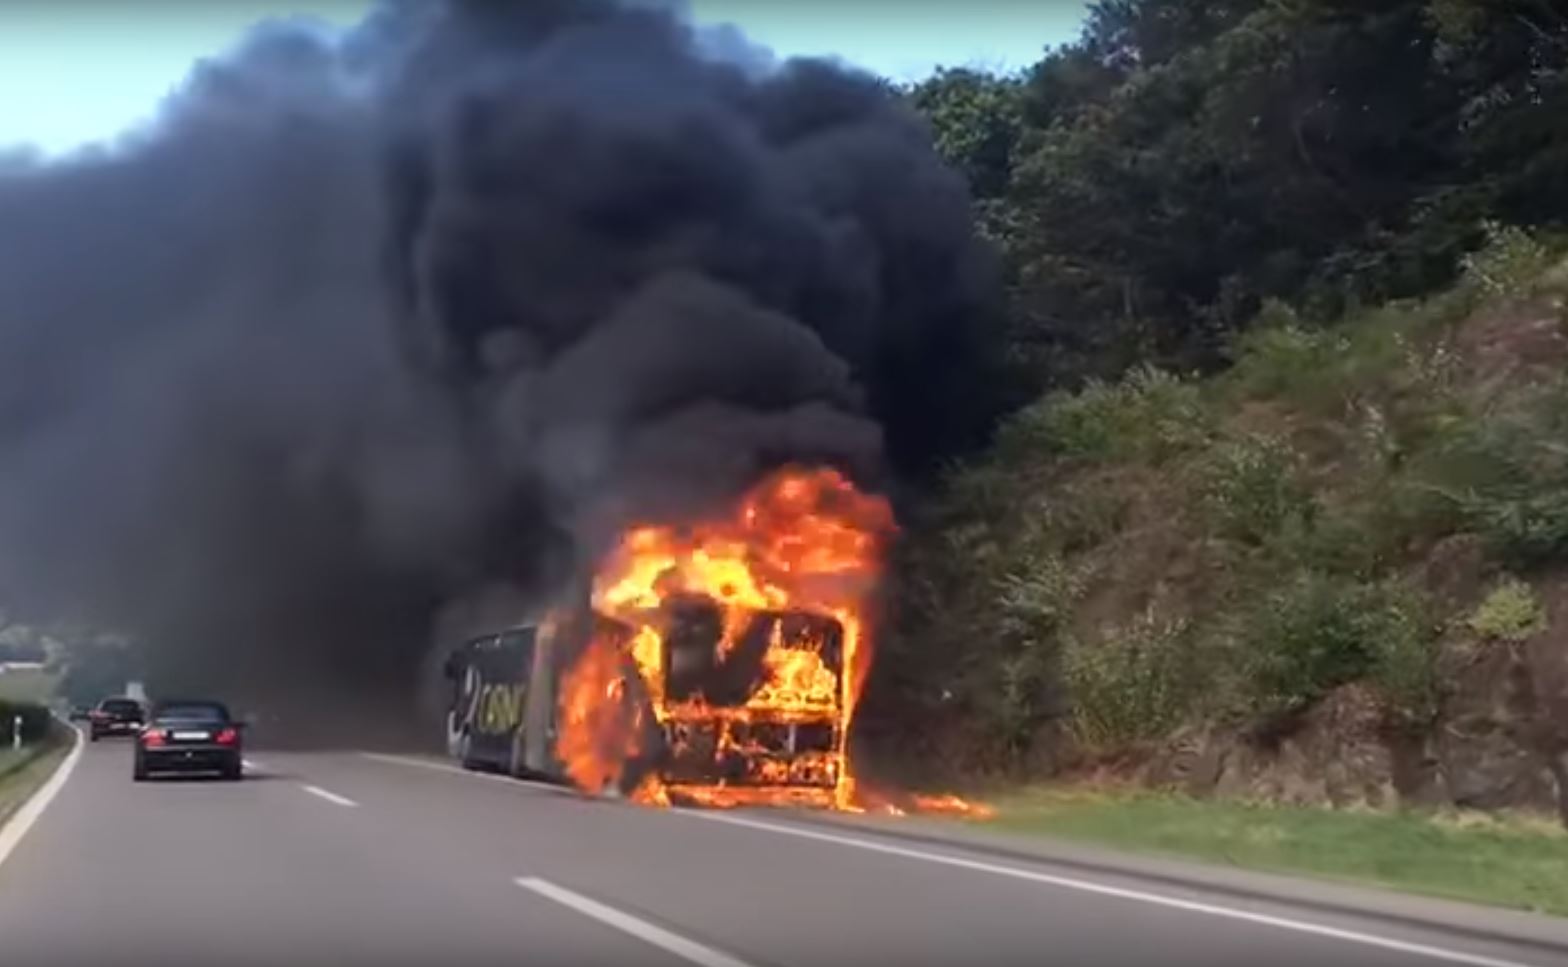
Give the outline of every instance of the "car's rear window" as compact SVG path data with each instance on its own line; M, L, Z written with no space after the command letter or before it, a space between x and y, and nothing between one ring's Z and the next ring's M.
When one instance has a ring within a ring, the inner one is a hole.
M215 703L172 703L158 707L156 714L157 719L214 722L225 722L229 720L228 710L222 705Z
M137 703L131 700L108 700L101 703L101 709L106 712L121 714L139 713L141 709Z

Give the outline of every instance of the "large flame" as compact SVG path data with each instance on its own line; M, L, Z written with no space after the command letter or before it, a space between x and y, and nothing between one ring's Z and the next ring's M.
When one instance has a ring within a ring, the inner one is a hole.
M635 778L634 798L655 804L671 798L707 804L798 803L853 808L854 782L846 755L849 726L871 662L867 604L880 575L882 550L895 525L887 500L860 491L837 470L789 468L769 476L745 495L729 515L682 527L642 526L626 532L598 570L593 589L593 609L623 629L624 634L596 633L562 680L559 750L568 774L579 786L595 791ZM702 774L628 776L627 767L644 752L642 709L648 709L676 757L695 756L698 764L742 762L744 776ZM717 683L732 666L742 672L740 691L720 699ZM707 681L667 665L677 653L711 675ZM630 684L640 694L628 703Z
M580 657L563 677L558 754L567 767L568 775L581 788L597 792L613 787L620 779L625 763L642 752L637 706L626 700L627 679L620 649L615 637L601 633L593 636Z

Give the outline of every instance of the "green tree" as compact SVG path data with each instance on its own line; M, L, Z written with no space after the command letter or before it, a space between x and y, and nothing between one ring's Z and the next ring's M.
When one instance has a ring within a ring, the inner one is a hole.
M1560 226L1568 212L1568 138L1561 121L1568 108L1568 10L1545 0L1432 0L1428 13L1440 40L1440 66L1461 88L1465 97L1458 127L1463 133L1463 182L1484 200L1491 215L1516 224Z
M898 624L887 642L901 694L920 698L932 715L962 709L966 723L1014 751L1062 715L1059 664L1070 637L1060 617L1078 577L1068 558L1115 528L1116 502L1072 499L1063 489L1076 467L1124 464L1146 439L1179 456L1197 435L1166 433L1169 424L1126 404L1125 372L1217 370L1245 351L1244 331L1266 316L1289 316L1290 338L1307 347L1339 345L1338 335L1319 331L1358 305L1427 294L1475 265L1477 248L1520 227L1562 229L1568 218L1568 8L1551 0L1100 0L1078 41L1051 51L1017 78L947 71L908 92L945 156L971 183L981 223L1001 252L1008 301L1002 346L1020 413L1005 422L990 455L955 470L941 499L923 501L898 566ZM1299 627L1265 629L1303 645L1267 667L1257 680L1308 699L1345 680L1370 675L1408 711L1428 705L1429 650L1419 611L1391 587L1369 597L1332 581L1298 588ZM1198 474L1206 529L1223 519L1244 542L1271 549L1288 531L1312 566L1338 567L1350 542L1334 529L1345 509L1298 501L1293 478L1268 461L1247 458ZM1460 488L1447 513L1526 564L1560 555L1567 531L1558 469L1526 446L1513 458L1449 461L1488 468L1494 482ZM1365 606L1366 620L1329 622L1347 603Z
M1023 130L1021 82L968 69L943 69L908 90L909 99L931 124L936 146L946 160L965 176L976 199L993 199L1003 194L1010 180L1014 153Z

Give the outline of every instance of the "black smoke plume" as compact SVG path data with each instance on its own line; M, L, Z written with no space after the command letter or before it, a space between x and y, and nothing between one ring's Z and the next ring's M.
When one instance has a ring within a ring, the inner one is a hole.
M829 460L866 477L919 466L968 439L989 277L960 181L935 159L926 131L877 80L818 62L767 63L743 43L695 31L666 9L595 2L411 2L386 4L344 37L296 22L260 26L234 52L201 64L151 125L115 145L52 162L18 156L0 166L0 598L15 611L131 633L154 658L156 687L221 689L323 726L399 714L432 635L553 595L627 517L676 518L705 508L784 460Z

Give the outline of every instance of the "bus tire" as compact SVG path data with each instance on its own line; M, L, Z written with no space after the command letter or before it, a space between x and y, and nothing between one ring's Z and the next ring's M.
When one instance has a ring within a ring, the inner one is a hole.
M506 771L507 775L516 778L527 778L527 771L521 730L515 730L510 745L510 751Z

